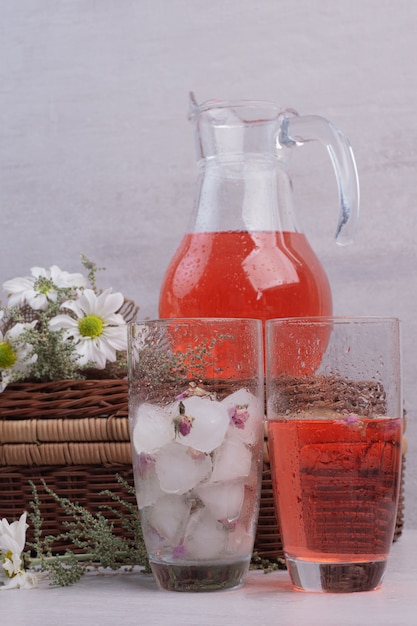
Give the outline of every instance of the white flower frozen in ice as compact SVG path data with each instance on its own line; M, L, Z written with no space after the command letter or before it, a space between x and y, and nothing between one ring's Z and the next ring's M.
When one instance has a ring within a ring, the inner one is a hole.
M21 306L27 303L33 310L46 310L48 306L48 301L56 302L57 298L57 293L56 288L84 288L88 284L86 279L81 273L71 273L61 270L58 266L54 265L48 269L38 267L31 267L31 276L11 279L4 283L3 287L8 294L8 304L10 307Z
M63 314L56 316L49 321L49 328L54 331L65 329L64 338L74 340L76 351L79 357L77 362L81 366L91 363L100 369L104 369L107 361L114 362L116 358L116 351L127 349L127 336L126 323L122 315L117 313L123 303L124 299L122 293L112 293L111 288L97 296L92 289L85 289L77 300L63 302L62 308L72 311L75 315Z
M22 553L24 549L26 540L26 530L28 526L26 522L27 513L23 513L19 520L10 524L4 517L0 522L0 549L1 563L4 571L9 581L6 585L0 587L1 590L16 588L28 588L36 586L36 576L25 571L23 566L22 557Z
M180 401L178 412L179 414L175 421L176 442L203 452L210 453L220 445L224 439L229 423L229 417L226 406L219 402L215 401L208 397L191 396Z
M13 378L13 373L25 371L29 365L36 361L37 355L31 355L32 347L30 344L22 344L17 341L19 336L27 329L34 328L37 322L34 321L29 323L16 323L14 326L4 333L0 330L0 393L4 390L6 386ZM0 312L0 321L3 316L3 312Z

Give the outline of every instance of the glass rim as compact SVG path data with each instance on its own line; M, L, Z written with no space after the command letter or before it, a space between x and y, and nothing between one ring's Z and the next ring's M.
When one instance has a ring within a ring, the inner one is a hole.
M323 316L299 316L295 317L273 318L266 320L267 325L272 326L281 323L309 324L320 323L338 323L342 324L353 323L399 323L401 318L394 316L362 316L358 315L346 316L339 316L325 315Z
M281 114L295 114L294 110L280 106L273 101L265 100L248 99L216 100L208 100L198 104L193 94L191 97L191 105L188 115L188 119L192 121L210 112L228 109L243 111L253 111L267 113L267 118L253 120L259 122L271 122L279 120ZM235 123L241 125L248 121L242 118ZM215 120L210 120L210 122L215 124ZM222 122L221 126L225 125Z
M174 317L172 318L155 318L139 320L127 322L127 326L143 325L150 324L188 323L192 322L196 322L213 324L237 322L242 323L254 322L258 324L262 324L262 320L256 318L234 317Z

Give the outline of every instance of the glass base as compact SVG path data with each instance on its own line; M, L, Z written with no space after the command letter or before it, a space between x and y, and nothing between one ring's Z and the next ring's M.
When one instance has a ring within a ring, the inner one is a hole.
M246 560L230 564L213 564L208 563L194 564L175 564L170 563L153 561L150 561L151 568L159 588L171 591L194 592L201 592L237 589L243 585L244 578L249 568L249 561Z
M300 590L314 592L325 592L342 593L368 591L375 590L381 583L385 572L387 560L382 560L367 562L318 562L306 561L287 557L287 567L292 581L295 587Z

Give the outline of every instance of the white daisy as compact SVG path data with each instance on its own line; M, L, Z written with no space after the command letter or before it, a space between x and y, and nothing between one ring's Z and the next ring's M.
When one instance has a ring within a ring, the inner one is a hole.
M86 279L81 273L71 273L61 270L58 266L52 265L49 270L39 267L33 267L30 269L32 276L12 279L5 282L2 286L8 294L8 303L10 307L17 306L21 306L27 303L33 310L46 310L48 306L48 301L57 301L57 293L56 288L83 288L88 284Z
M77 300L64 302L61 308L68 309L74 313L76 318L68 314L57 315L49 321L50 330L56 331L65 329L64 338L74 340L75 348L79 358L77 362L82 366L91 363L100 369L104 369L107 361L114 362L116 358L116 350L127 350L127 338L126 323L122 315L115 312L122 306L124 299L122 293L114 293L109 289L97 296L92 289L85 289Z
M29 323L16 323L14 326L4 333L0 330L0 393L4 390L9 382L15 378L16 373L23 373L27 370L29 366L37 360L37 354L31 355L32 349L32 344L22 344L17 340L23 331L36 326L37 320Z
M20 556L24 549L26 540L26 530L28 526L26 522L27 515L26 512L21 515L20 520L10 523L4 517L0 522L0 551L4 554L9 553L14 556Z
M26 531L28 527L26 521L27 515L26 512L21 515L20 520L10 523L4 517L0 522L0 557L2 566L7 578L10 579L8 583L0 588L2 590L16 588L30 588L37 585L36 576L24 571L22 556L26 541Z
M4 585L0 586L0 591L19 588L24 589L36 588L38 585L37 577L36 573L27 572L23 570L19 570L17 574L10 578L8 583Z

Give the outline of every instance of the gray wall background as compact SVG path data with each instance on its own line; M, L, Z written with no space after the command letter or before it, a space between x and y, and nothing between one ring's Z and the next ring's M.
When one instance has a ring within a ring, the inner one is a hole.
M108 269L99 278L100 287L112 286L138 302L142 317L157 317L158 292L163 273L188 223L192 207L196 173L193 131L186 119L189 90L194 90L199 101L210 99L264 99L295 108L302 114L324 114L346 132L355 150L361 185L361 216L355 244L343 249L333 243L337 202L336 186L325 150L313 144L297 151L291 167L300 217L311 242L328 273L333 292L336 315L395 315L402 320L404 400L408 415L409 450L406 473L406 527L417 527L416 479L417 389L414 380L417 344L416 184L417 178L417 80L416 75L417 3L413 0L133 0L0 0L0 284L10 277L26 275L34 264L46 267L55 264L69 271L80 271L79 255L83 253Z

